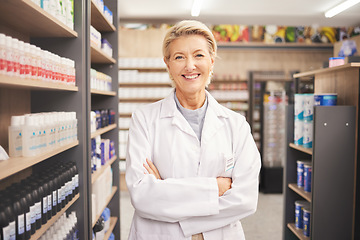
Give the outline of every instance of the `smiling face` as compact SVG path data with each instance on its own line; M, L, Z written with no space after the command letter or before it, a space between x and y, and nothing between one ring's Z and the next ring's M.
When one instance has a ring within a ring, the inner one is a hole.
M205 96L205 86L207 85L214 63L214 59L212 55L210 55L208 43L205 37L200 35L189 35L185 36L181 36L170 43L169 48L170 57L168 59L164 58L164 60L168 68L169 73L174 81L178 98L182 96L186 98L192 98L200 96Z

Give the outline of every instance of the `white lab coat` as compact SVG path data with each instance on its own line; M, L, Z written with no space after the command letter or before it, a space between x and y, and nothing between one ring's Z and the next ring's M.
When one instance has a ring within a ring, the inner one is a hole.
M178 110L174 98L174 91L168 97L160 101L142 107L134 112L130 126L126 162L126 181L135 211L130 231L129 240L190 240L192 235L202 232L205 240L236 240L245 239L240 220L254 213L257 207L258 191L258 178L260 167L260 156L250 131L250 127L243 116L222 106L206 91L209 100L202 133L201 144L187 121ZM223 196L219 197L216 176L232 177L232 187ZM154 162L163 180L159 180L150 174L146 174L143 165L147 158Z

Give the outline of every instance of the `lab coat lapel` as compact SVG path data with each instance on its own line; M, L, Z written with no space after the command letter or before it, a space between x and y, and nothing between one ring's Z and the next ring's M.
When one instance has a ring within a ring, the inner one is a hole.
M174 90L169 96L164 99L161 109L160 118L172 118L172 124L178 128L182 131L188 134L197 138L197 137L195 133L192 129L190 125L183 116L177 108L176 105L174 98L174 92L175 94Z
M213 136L224 124L221 120L221 118L226 118L228 117L225 112L221 108L219 103L207 92L206 93L208 97L208 103L209 103L205 118L204 124L202 132L202 136L201 141L203 147Z

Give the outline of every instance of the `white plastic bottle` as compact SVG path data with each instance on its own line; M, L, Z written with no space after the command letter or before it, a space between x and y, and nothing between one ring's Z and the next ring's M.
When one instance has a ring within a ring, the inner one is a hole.
M44 115L44 117L45 129L47 134L46 135L47 150L49 150L50 151L55 149L55 131L53 127L54 126L53 121L54 118L52 117L53 115L52 113L48 113Z
M5 43L6 39L4 34L0 33L0 74L6 74L7 69L6 50L7 52Z
M11 127L10 125L8 130L9 140L9 156L12 157L18 157L22 156L22 120L25 116L12 116L11 119Z
M38 154L42 154L47 151L47 133L46 129L45 118L43 113L39 113L38 115L37 113L37 121L38 125L39 141Z
M29 115L25 115L25 123L23 127L22 135L23 155L25 157L29 157L36 156L37 152L38 144L38 134L37 127L35 121L36 121L36 117L34 115L28 114Z
M13 49L12 44L13 42L11 37L9 36L5 36L5 40L6 56L7 71L6 74L10 76L13 76L14 74L13 70L14 70L13 53Z

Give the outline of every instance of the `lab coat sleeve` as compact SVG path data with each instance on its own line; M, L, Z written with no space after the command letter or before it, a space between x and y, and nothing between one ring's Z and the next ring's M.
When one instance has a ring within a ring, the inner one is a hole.
M129 132L126 162L126 182L131 198L132 203L138 215L144 218L161 221L170 222L176 222L194 216L207 216L219 213L218 186L215 178L187 178L179 179L171 178L163 180L156 179L153 175L143 173L146 171L142 164L145 163L146 158L150 159L151 153L151 148L148 123L146 121L145 114L141 112L134 112Z
M219 198L219 214L215 214L211 216L204 216L189 218L179 222L185 236L189 236L223 227L252 214L256 211L258 196L258 180L261 163L259 153L250 131L248 123L244 121L239 131L236 131L235 139L238 135L238 139L234 140L235 146L235 165L232 174L232 188Z

